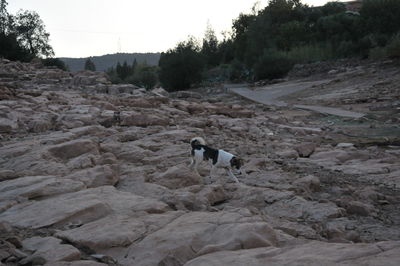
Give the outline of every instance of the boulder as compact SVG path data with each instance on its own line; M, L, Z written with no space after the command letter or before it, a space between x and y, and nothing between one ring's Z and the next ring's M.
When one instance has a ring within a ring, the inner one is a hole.
M314 151L316 147L316 144L314 143L302 143L304 144L297 145L295 148L296 151L298 152L299 156L304 158L304 157L308 158Z

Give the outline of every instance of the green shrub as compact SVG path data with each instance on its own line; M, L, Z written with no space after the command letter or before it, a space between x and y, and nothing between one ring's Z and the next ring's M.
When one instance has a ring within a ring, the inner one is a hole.
M335 52L336 56L339 58L351 57L352 56L355 54L356 54L357 48L355 44L353 42L349 41L341 41Z
M157 69L158 68L153 66L149 66L146 64L141 64L139 65L138 65L133 75L129 76L124 80L128 83L129 83L142 87L146 88L148 90L154 88L158 81Z
M248 71L246 71L246 67L242 63L237 60L233 60L229 68L229 80L234 81L242 81L247 79L248 77Z
M286 53L286 57L290 59L292 62L297 63L302 63L300 64L319 61L323 61L328 60L334 58L333 50L331 45L311 44L301 46L292 48L289 52Z
M400 57L400 33L399 33L395 35L389 43L386 48L386 55L391 58L396 58Z
M46 58L41 60L44 66L54 66L62 70L67 71L68 69L68 68L65 63L61 60L57 58Z
M372 59L373 60L380 60L386 57L386 48L384 47L376 47L371 49L370 48L368 58Z
M258 61L255 65L254 68L255 80L281 78L285 76L290 70L293 66L293 62L286 56L282 53L273 50L269 50L264 52L264 54L260 57Z

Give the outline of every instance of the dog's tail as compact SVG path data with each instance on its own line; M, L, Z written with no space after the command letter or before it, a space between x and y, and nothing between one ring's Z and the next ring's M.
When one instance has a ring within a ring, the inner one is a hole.
M195 137L191 139L190 143L192 147L196 145L206 145L206 144L205 140L201 137Z

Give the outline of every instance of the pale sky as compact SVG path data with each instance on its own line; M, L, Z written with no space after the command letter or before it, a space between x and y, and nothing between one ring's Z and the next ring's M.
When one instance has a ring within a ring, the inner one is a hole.
M187 40L189 35L202 40L208 21L216 33L217 37L221 39L221 31L231 31L232 20L236 19L240 13L249 13L257 0L8 0L8 12L15 15L19 9L36 11L44 22L46 30L50 35L50 44L54 49L56 57L81 57L96 56L121 52L133 53L138 52L162 52L175 47L178 42ZM329 0L302 0L302 2L312 6L324 5ZM268 0L259 0L259 5L262 9L267 5Z

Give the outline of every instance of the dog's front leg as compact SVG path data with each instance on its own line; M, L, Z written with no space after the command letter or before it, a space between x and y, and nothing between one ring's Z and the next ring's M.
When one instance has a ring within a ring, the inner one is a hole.
M228 168L227 170L229 177L230 177L237 183L239 183L239 181L236 177L232 172L231 169Z
M189 167L192 171L193 170L194 164L194 160L195 159L191 158L191 163L190 161Z
M212 181L214 176L215 176L215 174L217 169L218 168L214 165L213 164L210 170L210 181Z

